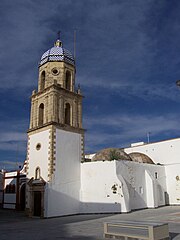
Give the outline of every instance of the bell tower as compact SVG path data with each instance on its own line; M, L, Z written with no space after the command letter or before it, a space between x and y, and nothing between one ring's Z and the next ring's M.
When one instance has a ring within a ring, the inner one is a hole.
M62 127L68 128L70 132L71 131L83 128L82 127L82 96L79 89L75 93L75 63L74 59L72 55L69 51L62 48L62 42L58 39L55 44L54 47L47 51L42 55L39 67L38 92L33 91L31 99L31 112L30 127L29 132L33 131L34 129L38 129L48 124L56 124Z
M77 213L79 210L80 172L80 163L84 155L84 131L82 127L82 101L83 97L79 87L75 91L75 76L76 70L74 57L69 51L64 48L60 39L57 40L52 48L51 48L42 55L39 66L38 90L33 90L31 98L31 105L30 124L28 132L27 165L28 190L27 193L27 211L30 216L37 216L44 217L57 216Z

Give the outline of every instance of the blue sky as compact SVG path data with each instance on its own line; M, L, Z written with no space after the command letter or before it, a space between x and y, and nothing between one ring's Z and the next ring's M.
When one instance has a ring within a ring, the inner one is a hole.
M30 98L32 90L37 88L38 72L38 63L42 54L52 46L57 37L57 31L61 30L61 39L65 48L73 52L73 35L75 28L77 33L76 52L76 65L77 69L76 84L80 83L85 98L83 104L83 125L87 130L85 138L86 142L85 148L87 153L93 152L108 147L125 147L134 142L142 141L147 142L147 132L150 132L150 141L157 141L180 136L180 91L175 84L176 80L180 78L180 1L172 0L76 0L1 0L0 5L0 116L0 168L14 169L26 159L26 147L27 137L26 132L29 126Z

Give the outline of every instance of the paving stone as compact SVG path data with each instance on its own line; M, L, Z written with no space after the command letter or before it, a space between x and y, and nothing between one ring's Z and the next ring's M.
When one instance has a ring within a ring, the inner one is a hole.
M159 222L168 222L171 239L176 240L180 240L180 206L168 206L156 209L149 209L134 211L130 213L122 214L87 214L61 217L55 218L45 219L33 218L29 218L25 216L24 212L18 212L11 210L0 210L0 240L16 240L14 239L23 240L51 240L55 239L64 240L103 240L103 223L107 221L120 220L131 220Z

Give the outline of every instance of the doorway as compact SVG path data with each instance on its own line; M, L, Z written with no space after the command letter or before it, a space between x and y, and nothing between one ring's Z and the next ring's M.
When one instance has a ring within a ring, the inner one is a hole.
M41 191L35 191L34 194L34 211L33 215L36 216L40 217L41 215Z

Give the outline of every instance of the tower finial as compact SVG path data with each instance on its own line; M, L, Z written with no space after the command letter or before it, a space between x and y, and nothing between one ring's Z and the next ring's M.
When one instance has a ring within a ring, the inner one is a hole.
M57 39L54 45L54 46L58 47L62 47L62 42L60 40L60 31L58 31L57 34Z

